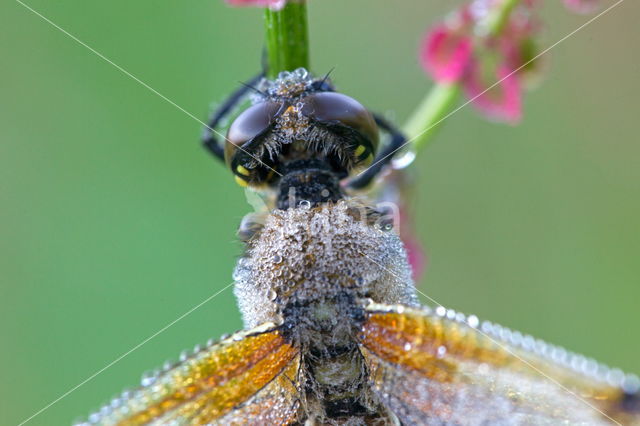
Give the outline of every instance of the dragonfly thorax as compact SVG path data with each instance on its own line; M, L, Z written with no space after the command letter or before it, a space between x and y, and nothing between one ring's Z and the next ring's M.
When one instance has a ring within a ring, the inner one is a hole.
M239 260L235 273L236 283L235 292L246 327L252 327L268 321L282 324L288 306L328 300L347 294L351 300L369 299L381 303L402 303L416 306L417 300L412 282L410 269L402 243L395 232L379 225L379 215L375 210L352 199L346 198L333 202L329 201L312 206L303 203L294 208L283 210L276 209L267 216L261 228L248 240L245 255Z

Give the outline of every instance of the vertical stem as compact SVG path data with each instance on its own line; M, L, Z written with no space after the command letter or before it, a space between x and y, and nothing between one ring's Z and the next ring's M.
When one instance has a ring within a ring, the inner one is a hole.
M275 78L280 71L290 71L300 67L309 68L309 49L306 0L290 1L280 10L272 10L267 8L265 12L267 70L267 78Z

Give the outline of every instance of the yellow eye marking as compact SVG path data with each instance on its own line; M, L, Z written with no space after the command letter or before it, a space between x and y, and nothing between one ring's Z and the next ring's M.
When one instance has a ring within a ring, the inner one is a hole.
M242 187L246 187L248 186L248 182L243 179L242 178L238 176L234 176L236 183Z
M241 165L239 165L238 167L237 165L236 171L240 174L245 176L249 176L250 175L250 171L248 169Z
M360 145L356 148L355 152L355 156L357 157L359 157L366 151L366 147L364 145Z

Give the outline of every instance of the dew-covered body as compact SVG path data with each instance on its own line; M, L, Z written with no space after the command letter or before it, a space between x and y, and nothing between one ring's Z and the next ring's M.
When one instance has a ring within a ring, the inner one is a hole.
M639 379L519 333L440 307L434 310L419 305L405 248L397 233L397 220L360 189L379 173L397 141L394 130L364 178L353 175L359 165L371 163L377 144L377 125L387 130L386 124L352 99L333 93L325 79L315 81L303 70L281 75L276 81L259 83L253 106L232 125L226 151L211 139L205 141L215 155L224 156L239 183L261 192L267 208L245 216L237 233L245 245L234 272L235 292L246 329L202 348L144 379L143 386L118 397L83 423L110 425L173 424L331 425L398 424L409 425L640 424Z

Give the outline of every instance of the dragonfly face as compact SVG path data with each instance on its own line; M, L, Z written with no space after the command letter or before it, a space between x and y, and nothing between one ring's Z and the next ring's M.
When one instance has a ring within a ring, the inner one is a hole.
M345 95L334 92L326 81L312 79L306 70L300 69L293 72L282 73L275 81L263 80L255 90L254 104L238 116L229 128L224 151L225 160L241 185L250 185L255 187L279 185L275 192L286 196L291 185L300 192L311 187L310 183L322 180L326 184L317 194L309 193L311 203L333 200L341 194L335 186L337 181L346 177L357 167L371 162L378 143L378 130L372 114L357 101ZM330 195L321 196L323 189L329 191Z
M433 311L418 304L404 247L385 213L350 182L357 167L372 161L378 142L376 123L387 125L351 98L335 93L325 80L315 80L301 70L259 83L253 105L243 112L230 127L223 157L241 184L261 189L270 208L245 217L238 233L247 246L234 271L235 292L246 330L204 348L146 380L143 387L115 399L111 404L88 419L87 424L429 424L640 424L640 406L637 379L519 333L442 308Z

